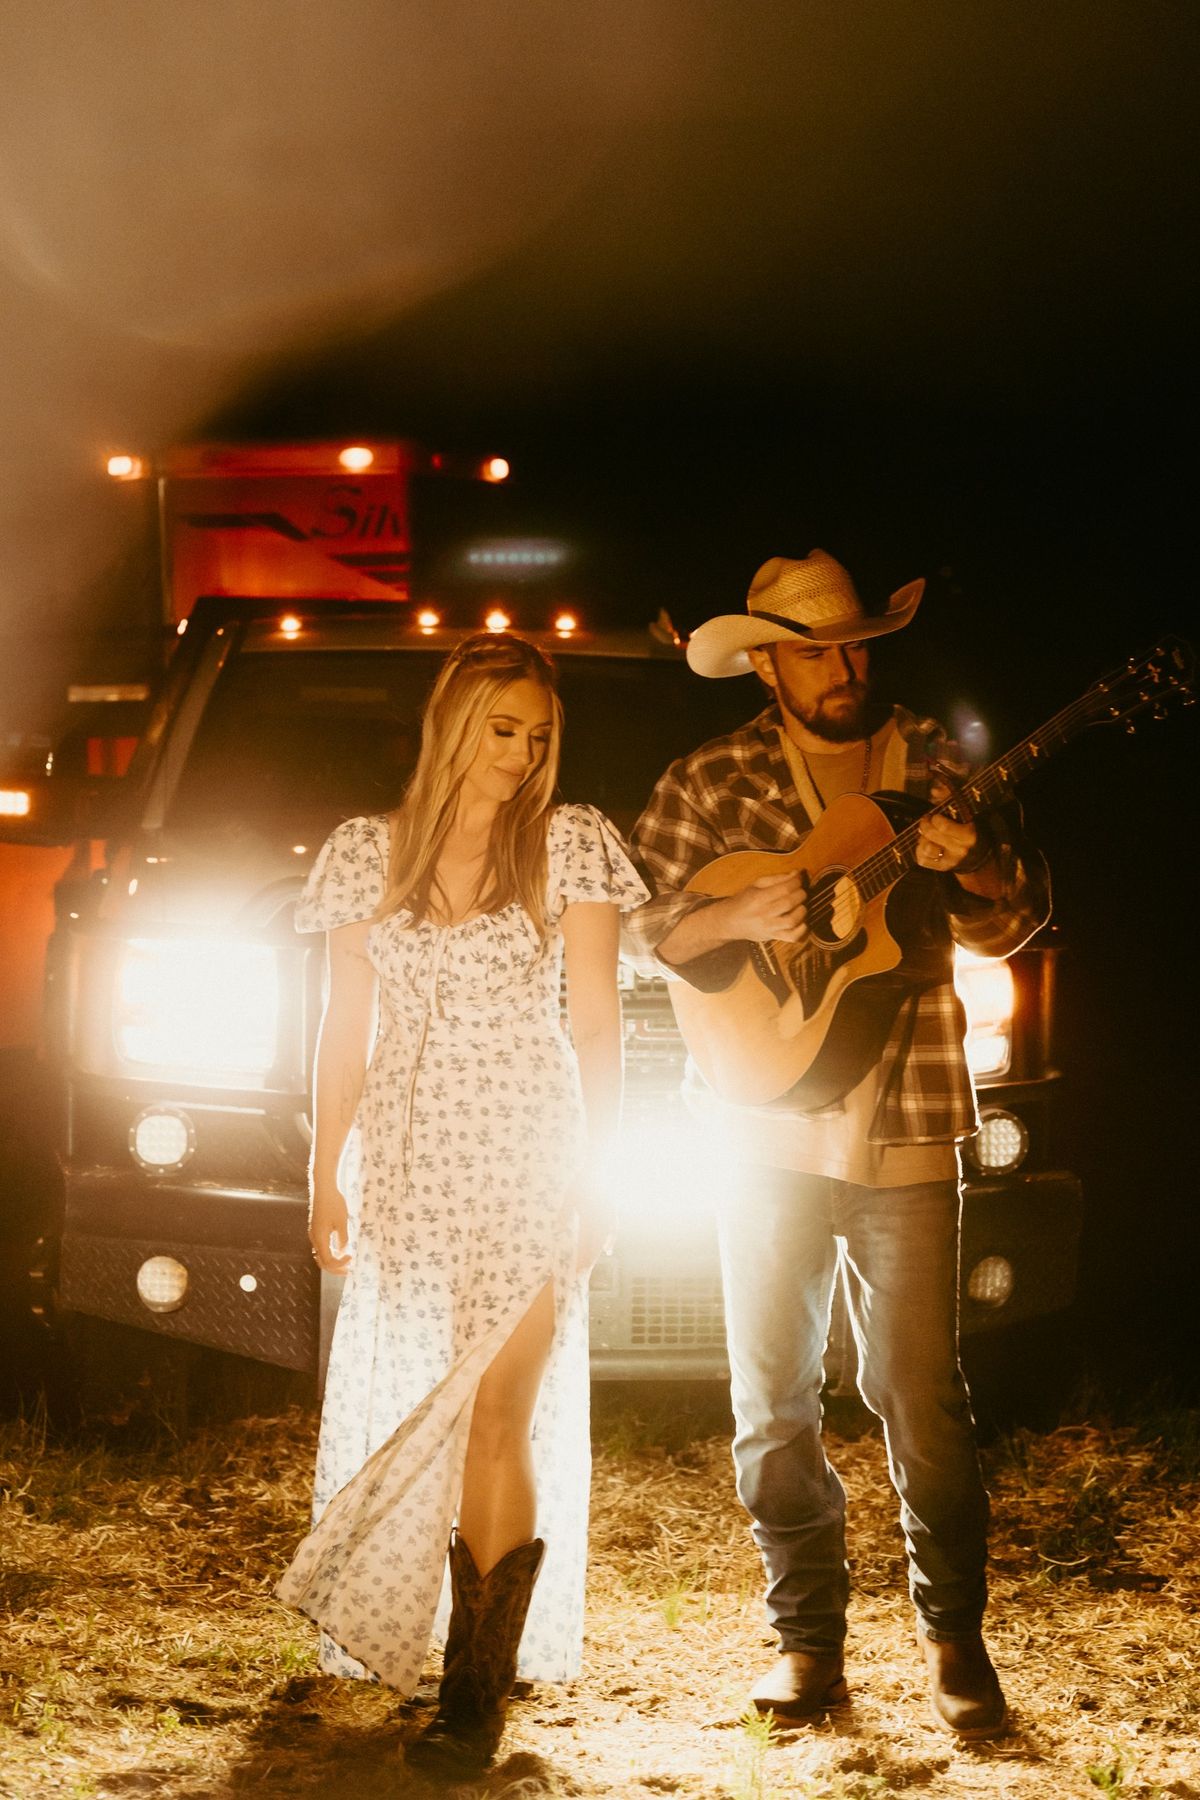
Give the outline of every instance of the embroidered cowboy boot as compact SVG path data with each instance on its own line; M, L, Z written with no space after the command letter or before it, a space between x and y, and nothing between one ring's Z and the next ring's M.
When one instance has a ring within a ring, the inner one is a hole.
M503 1732L509 1695L515 1679L520 1640L545 1546L541 1539L513 1548L485 1577L481 1577L466 1542L455 1533L450 1552L452 1606L437 1713L425 1730L406 1748L408 1764L426 1772L464 1780L481 1772L492 1762Z

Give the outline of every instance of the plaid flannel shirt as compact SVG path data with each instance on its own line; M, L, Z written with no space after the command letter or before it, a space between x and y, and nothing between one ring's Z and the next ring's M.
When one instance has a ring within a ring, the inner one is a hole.
M787 757L780 741L781 714L774 704L742 728L706 744L666 769L632 834L632 851L654 897L624 918L624 954L643 970L679 978L709 992L727 986L745 958L745 946L731 943L677 968L657 956L656 948L687 913L710 900L681 890L709 861L733 851L793 851L813 827L794 785ZM977 1129L974 1091L964 1052L965 1016L953 983L953 941L983 956L1004 957L1018 948L1050 917L1049 879L1041 855L1019 842L1019 816L1012 807L994 833L1004 892L994 902L966 892L951 875L934 876L943 902L934 950L939 978L902 1002L880 1060L878 1099L868 1142L911 1143L959 1139ZM934 720L919 720L897 707L893 723L903 742L904 792L926 801L938 767L963 767L957 751Z

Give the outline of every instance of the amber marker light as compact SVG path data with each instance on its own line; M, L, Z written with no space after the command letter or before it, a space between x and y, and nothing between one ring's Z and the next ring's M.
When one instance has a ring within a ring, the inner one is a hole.
M108 457L106 463L106 472L112 478L118 480L136 480L141 478L145 471L145 466L142 458L126 453L119 453Z
M351 472L362 472L371 467L375 459L373 450L365 446L351 445L339 451L338 460L341 466Z
M578 629L578 621L576 616L569 612L563 612L554 617L554 630L559 636L566 637L571 635Z
M497 456L486 459L482 465L481 474L484 480L494 483L502 482L508 478L511 472L511 466L507 459Z
M300 634L302 627L301 621L296 615L285 615L279 619L279 629L282 635L288 638L295 638Z
M487 630L491 632L502 632L510 628L511 622L510 616L501 609L495 608L488 612L484 621Z
M0 816L10 818L22 818L29 816L31 804L29 791L0 789Z

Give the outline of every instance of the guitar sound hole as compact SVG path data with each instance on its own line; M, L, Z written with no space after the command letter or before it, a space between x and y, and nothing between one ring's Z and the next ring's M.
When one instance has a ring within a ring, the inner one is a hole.
M862 911L861 900L853 883L846 878L847 872L844 867L832 866L822 871L812 884L808 901L808 923L813 939L825 949L835 953L841 950L855 937Z

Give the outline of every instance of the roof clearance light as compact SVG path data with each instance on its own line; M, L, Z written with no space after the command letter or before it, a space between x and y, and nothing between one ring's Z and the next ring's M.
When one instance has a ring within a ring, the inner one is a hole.
M119 453L108 457L106 463L106 471L111 478L119 480L136 480L141 478L145 472L145 465L142 458L125 453Z
M482 478L486 481L494 483L502 482L508 478L511 472L510 463L503 457L495 456L485 460L480 471Z
M555 617L554 624L554 629L559 636L567 637L574 633L578 626L578 621L575 615L569 612L562 612Z
M495 608L488 612L484 621L487 630L491 632L503 632L509 629L511 624L510 616L500 608Z
M361 472L371 467L375 459L373 450L365 446L356 445L346 447L339 452L338 459L341 466L351 472Z
M439 614L434 610L426 608L417 613L417 624L422 632L429 633L437 629L441 622Z
M29 791L14 789L2 789L0 793L0 817L15 818L27 817L30 813L31 801Z
M294 615L285 615L279 619L279 629L282 635L288 638L295 638L300 634L302 627L300 619Z

